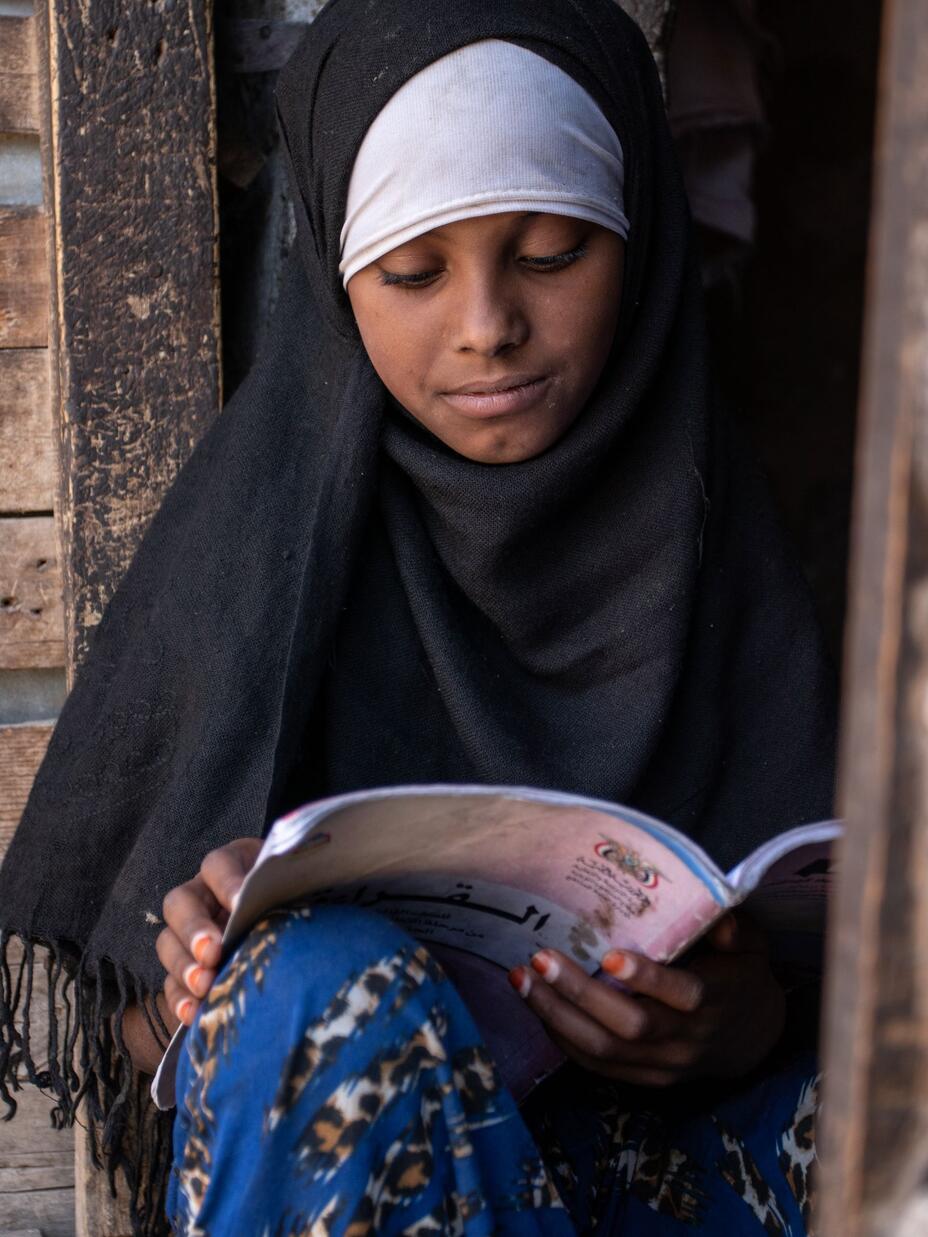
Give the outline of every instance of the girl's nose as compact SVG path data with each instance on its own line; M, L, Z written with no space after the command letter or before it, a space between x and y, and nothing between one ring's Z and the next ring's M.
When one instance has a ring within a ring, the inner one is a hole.
M488 357L495 357L524 344L529 334L529 320L524 308L507 290L503 281L483 278L471 280L454 306L453 338L455 350Z

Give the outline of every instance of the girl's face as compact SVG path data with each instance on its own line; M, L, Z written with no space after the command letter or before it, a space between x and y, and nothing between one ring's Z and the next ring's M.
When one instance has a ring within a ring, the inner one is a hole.
M401 245L354 275L347 289L365 348L381 380L402 406L456 453L480 463L513 463L534 457L560 439L581 412L603 369L615 335L622 286L624 243L614 232L588 222L551 214L506 213L454 222Z

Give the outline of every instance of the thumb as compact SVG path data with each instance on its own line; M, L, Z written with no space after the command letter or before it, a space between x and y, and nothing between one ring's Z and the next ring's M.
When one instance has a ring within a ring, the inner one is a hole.
M766 939L763 932L749 917L728 912L715 924L708 935L708 942L712 947L721 952L766 953Z

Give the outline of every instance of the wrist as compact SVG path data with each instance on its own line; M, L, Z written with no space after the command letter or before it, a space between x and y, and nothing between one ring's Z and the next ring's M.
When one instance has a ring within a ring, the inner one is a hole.
M122 1017L121 1029L123 1041L135 1068L141 1073L153 1075L157 1069L167 1044L167 1039L163 1037L163 1032L155 1031L153 1021L139 1004L127 1007ZM166 1009L163 1000L159 994L158 1001L159 1011L164 1019L169 1033L173 1033L176 1022Z

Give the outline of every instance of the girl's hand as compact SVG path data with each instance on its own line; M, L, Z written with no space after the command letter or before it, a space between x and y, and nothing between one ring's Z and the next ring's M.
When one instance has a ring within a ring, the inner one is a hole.
M169 891L163 902L163 915L166 925L158 937L156 946L159 959L168 973L163 990L167 1009L173 1017L166 1020L173 1031L175 1023L191 1024L202 999L214 981L221 954L221 937L235 898L248 872L254 864L262 844L260 838L242 838L207 854L202 863L199 874L190 881Z
M603 958L603 968L629 989L628 995L589 975L559 951L545 950L534 956L530 967L518 967L509 975L513 985L545 1023L552 1038L576 1063L600 1075L642 1086L663 1087L696 1077L737 1077L747 1073L771 1051L783 1032L786 996L769 969L763 935L748 921L727 914L706 938L706 947L684 967L662 965L635 954L612 951Z

